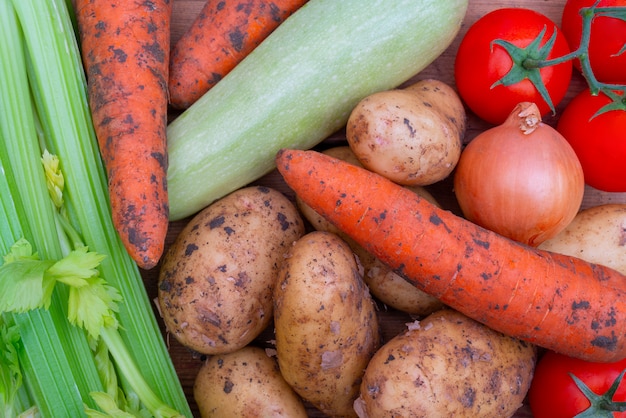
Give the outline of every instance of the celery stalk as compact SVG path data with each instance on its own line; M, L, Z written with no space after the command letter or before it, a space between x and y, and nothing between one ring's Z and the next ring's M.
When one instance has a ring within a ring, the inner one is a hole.
M0 72L0 106L3 110L0 114L0 152L6 185L2 188L3 218L0 223L11 226L2 229L2 250L5 254L8 246L21 236L26 235L35 242L42 253L50 256L61 255L56 232L50 225L54 218L39 159L38 138L35 127L33 111L26 74L21 33L13 7L7 0L0 0L1 61ZM68 325L57 294L50 310L13 315L12 320L19 328L23 348L20 352L20 363L24 366L24 373L41 412L45 416L80 416L84 408L82 399L78 390L99 382L97 372L90 358L90 350L83 333Z
M33 399L37 404L43 416L82 416L84 407L83 400L79 395L77 382L85 379L89 374L90 367L83 361L75 361L76 354L67 353L68 349L74 345L63 332L68 332L63 313L62 315L56 302L51 309L46 311L40 310L19 314L2 313L2 319L17 325L21 337L19 355L19 361ZM3 254L7 252L7 244L13 242L19 238L18 210L23 210L23 206L13 206L11 196L6 194L7 187L0 187L4 211L0 211L0 224L12 226L0 229L0 250ZM82 366L83 373L77 380L71 370L80 372ZM73 335L76 330L69 330ZM6 175L1 178L6 180Z
M64 193L70 220L90 250L107 256L100 266L100 275L123 295L118 314L121 340L148 386L154 390L156 396L183 414L192 416L161 334L139 270L122 245L112 224L106 185L106 175L100 158L87 102L85 82L78 47L65 0L12 0L23 28L28 54L27 65L34 98L47 149L59 156L66 181Z

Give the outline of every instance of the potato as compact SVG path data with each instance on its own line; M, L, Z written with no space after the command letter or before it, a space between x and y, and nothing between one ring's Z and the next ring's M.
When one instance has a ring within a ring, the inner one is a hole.
M399 275L377 258L370 255L369 257L362 255L366 250L360 250L363 252L357 252L366 265L364 275L364 279L370 288L371 293L386 305L403 312L421 317L426 316L446 306L438 299L422 291Z
M465 113L461 100L453 89L444 83L436 80L422 80L407 88L377 92L366 97L357 104L349 116L346 127L346 135L349 145L362 165L372 171L380 174L401 185L429 185L444 179L452 172L460 157L465 126Z
M342 146L337 146L324 150L323 153L325 154L339 159L350 163L357 166L362 167L362 165L356 157L354 153L351 148L347 145L340 145Z
M381 343L381 338L375 306L367 288L360 275L354 255L349 246L336 235L328 232L314 231L297 240L282 266L274 295L274 320L277 357L281 372L286 380L300 396L327 415L338 417L356 416L352 404L357 396L362 375L369 360Z
M408 330L388 341L372 358L364 374L359 397L354 405L360 418L405 417L461 417L502 418L511 417L521 405L530 385L536 361L536 347L527 343L501 334L451 309L443 309L432 314L423 320L409 325Z
M465 109L461 100L455 90L444 82L434 79L423 79L408 86L403 90L413 92L423 99L426 105L436 107L438 112L453 123L461 134L465 133L466 125L466 118Z
M369 253L342 231L337 228L312 209L296 195L296 203L302 214L316 230L334 232L347 242L358 257L364 270L363 277L372 294L382 302L391 307L404 312L420 316L424 316L444 307L444 303L422 291L391 270L388 266ZM361 167L361 165L349 146L339 146L325 150L324 153ZM424 188L420 186L404 186L434 204L440 206L432 195Z
M278 191L267 187L247 187L234 192L219 200L198 213L185 227L165 255L159 275L158 290L158 304L167 330L182 344L200 353L209 354L220 354L237 350L250 342L267 327L273 316L272 294L283 257L294 241L304 234L304 223L294 204Z
M214 417L218 418L229 417L271 417L306 418L307 414L303 402L282 377L276 359L267 355L264 349L252 346L247 346L232 353L211 356L204 362L195 379L193 389L193 395L202 418Z
M556 236L540 244L538 248L580 258L593 263L604 265L626 274L626 204L604 204L586 209L579 212L568 226Z

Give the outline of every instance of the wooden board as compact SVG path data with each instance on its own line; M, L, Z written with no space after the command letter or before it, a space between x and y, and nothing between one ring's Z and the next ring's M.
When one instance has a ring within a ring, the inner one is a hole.
M495 2L480 0L470 0L467 14L460 32L451 46L434 62L430 66L409 81L430 77L439 79L454 86L453 71L454 56L461 38L470 25L481 16L494 9L502 7L526 7L541 12L560 25L561 11L566 0L506 0ZM167 342L171 356L193 411L199 417L192 393L193 382L204 358L190 351L168 336L161 323L164 337ZM172 45L184 33L204 4L205 0L173 0ZM380 320L385 338L389 339L405 328L405 323L412 321L409 315L393 311L380 304ZM428 188L442 206L460 215L452 189L451 182L447 180ZM626 193L604 193L587 187L582 207L588 207L603 203L626 203ZM151 298L156 298L159 266L151 270L142 272L147 290ZM469 141L488 126L469 113L468 126L465 142ZM292 198L293 196L275 172L256 182L277 188ZM567 97L557 110L561 109L573 96L584 87L584 80L576 73ZM171 223L165 249L169 247L187 221L183 221ZM256 340L256 344L269 346L269 340L273 339L271 327ZM327 139L326 144L342 144L342 132L338 132ZM528 418L532 416L526 405L516 413L515 418ZM324 416L312 407L308 409L312 418ZM557 120L558 114L554 117L548 117L545 121L553 126ZM175 119L176 113L172 112L170 117Z

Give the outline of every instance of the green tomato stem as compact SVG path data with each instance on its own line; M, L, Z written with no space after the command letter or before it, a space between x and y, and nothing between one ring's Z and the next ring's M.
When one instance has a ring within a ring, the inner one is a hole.
M590 402L590 406L585 410L578 414L575 418L613 418L613 412L622 412L626 411L626 402L613 401L613 398L619 387L626 372L626 370L623 370L614 381L609 389L604 394L596 394L580 379L573 374L569 373L570 377L574 380L575 384L582 393Z
M626 85L606 83L598 81L594 74L590 64L588 53L591 34L591 25L595 17L600 16L612 16L624 12L624 7L592 7L581 8L581 15L583 20L580 44L578 48L570 53L557 58L540 61L532 62L532 60L525 61L524 65L533 66L537 68L545 67L562 63L574 59L578 58L581 64L581 71L589 86L591 93L595 95L600 91L615 99L615 95L614 91L626 91Z
M620 109L626 110L626 85L600 82L595 76L591 67L588 54L591 35L591 27L594 17L601 16L614 17L622 20L626 14L625 8L620 6L610 7L597 7L599 0L593 6L589 7L581 8L580 12L582 19L582 27L580 43L577 49L565 55L556 58L546 59L541 59L526 57L522 63L522 67L527 70L539 69L545 67L557 65L575 59L579 59L581 66L581 72L587 83L591 94L596 95L601 92L611 98L614 103L619 104Z

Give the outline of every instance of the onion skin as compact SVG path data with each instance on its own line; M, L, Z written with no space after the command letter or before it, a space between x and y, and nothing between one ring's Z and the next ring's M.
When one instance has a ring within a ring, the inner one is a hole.
M557 234L571 222L581 207L585 184L581 165L574 151L565 138L550 126L542 123L539 111L534 103L524 102L517 105L504 123L489 129L476 136L464 149L454 174L454 189L460 208L467 219L479 225L519 242L535 247Z

